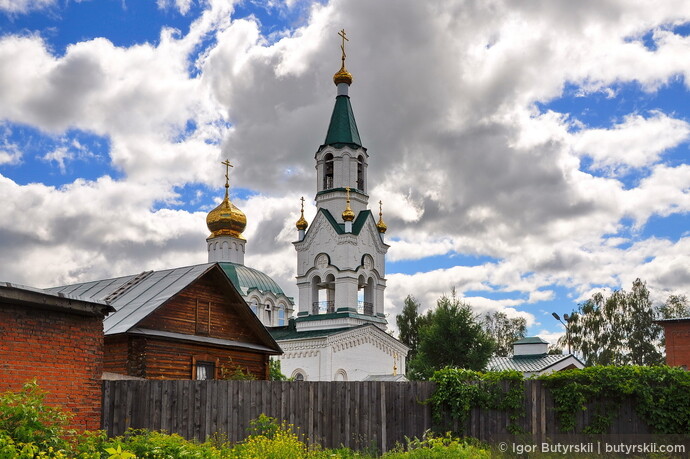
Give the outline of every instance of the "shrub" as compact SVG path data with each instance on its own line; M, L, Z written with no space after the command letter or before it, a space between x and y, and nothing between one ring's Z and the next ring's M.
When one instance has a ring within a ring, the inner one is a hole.
M60 453L68 454L70 446L65 437L73 432L65 430L72 415L60 409L44 405L45 392L41 390L35 380L23 384L21 391L17 392L8 391L0 395L0 432L2 436L0 440L0 451L4 450L9 451L13 448L28 455L24 457L34 457L28 453L33 450L35 456L41 453L54 455L49 457L59 457ZM6 456L10 457L23 457L21 456Z
M421 440L417 439L408 440L406 446L400 445L390 452L381 456L386 459L451 459L456 458L479 459L491 458L491 456L488 450L469 444L465 441L452 437L449 432L444 436L435 436L430 432L428 432Z

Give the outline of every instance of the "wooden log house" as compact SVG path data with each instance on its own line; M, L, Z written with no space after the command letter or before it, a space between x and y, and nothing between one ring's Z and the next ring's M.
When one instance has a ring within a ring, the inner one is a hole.
M281 349L249 307L217 262L192 266L159 271L150 271L135 275L52 288L49 292L108 302L117 310L104 320L105 343L104 372L150 379L221 379L250 375L257 379L269 379L269 356L281 354Z

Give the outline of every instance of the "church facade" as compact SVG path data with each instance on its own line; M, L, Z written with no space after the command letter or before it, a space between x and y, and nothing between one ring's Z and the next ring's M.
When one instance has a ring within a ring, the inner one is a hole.
M297 254L297 284L299 292L297 317L288 326L272 329L272 333L285 353L280 357L283 373L294 378L306 380L356 380L398 378L405 373L405 358L408 348L385 332L387 322L384 314L385 270L385 256L389 246L383 241L386 230L380 202L378 223L369 207L367 171L370 157L360 138L349 96L352 75L346 70L344 49L345 35L342 30L343 43L342 66L333 79L338 91L325 141L316 152L316 215L310 225L302 216L296 224L298 239L294 244Z

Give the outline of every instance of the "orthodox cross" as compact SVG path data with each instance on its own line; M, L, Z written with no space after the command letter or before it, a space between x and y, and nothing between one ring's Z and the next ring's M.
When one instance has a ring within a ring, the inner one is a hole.
M300 200L301 200L301 211L303 214L304 206L304 202L305 200L303 196L302 196Z
M226 188L229 184L229 168L231 167L235 167L229 162L228 158L224 161L220 163L226 166L226 171L225 175L226 181Z
M379 204L380 208L379 215L381 218L382 214L382 202L380 199Z
M346 37L346 33L344 29L343 29L337 34L342 37L342 42L341 47L342 55L341 60L342 58L343 66L346 57L345 48L345 41L349 41L348 37L347 39Z

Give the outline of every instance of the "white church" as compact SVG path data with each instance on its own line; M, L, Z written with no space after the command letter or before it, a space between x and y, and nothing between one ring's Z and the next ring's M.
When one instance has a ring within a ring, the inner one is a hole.
M206 221L211 234L207 240L209 262L218 262L285 353L279 357L283 373L296 380L323 381L404 380L407 347L386 332L387 321L384 314L385 270L385 256L389 246L384 242L385 226L379 201L379 218L377 222L368 206L369 201L367 174L369 155L360 138L348 93L353 77L345 68L344 35L343 30L342 65L333 78L338 91L325 141L315 153L317 177L316 197L317 214L310 225L304 218L303 212L297 223L297 240L294 244L297 254L297 284L299 291L297 318L291 318L295 304L270 277L261 272L244 266L245 240L242 233L246 225L246 217L228 198L228 183L226 170L226 194L221 204L209 213Z

